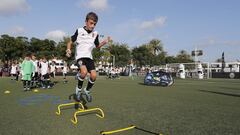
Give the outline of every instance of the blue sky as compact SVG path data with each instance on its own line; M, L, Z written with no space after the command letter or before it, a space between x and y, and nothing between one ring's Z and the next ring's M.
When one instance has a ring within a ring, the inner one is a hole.
M168 55L176 55L179 51L184 49L190 53L195 48L203 50L204 55L198 58L202 61L206 62L208 61L213 62L218 58L220 58L223 51L225 52L225 57L226 61L233 61L240 60L239 54L240 50L240 0L141 0L143 1L135 0L37 0L0 0L0 34L9 34L13 36L20 36L35 37L43 39L48 38L58 41L64 36L69 36L73 34L77 28L84 26L85 16L89 11L95 11L99 16L99 21L95 29L101 34L111 36L115 42L125 43L132 47L138 46L148 42L154 38L160 39L164 46L164 50L168 52Z

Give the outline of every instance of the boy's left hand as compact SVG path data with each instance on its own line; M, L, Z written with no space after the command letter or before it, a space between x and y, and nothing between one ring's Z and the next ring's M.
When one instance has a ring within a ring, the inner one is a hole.
M67 57L71 57L71 50L69 49L66 50L66 55Z

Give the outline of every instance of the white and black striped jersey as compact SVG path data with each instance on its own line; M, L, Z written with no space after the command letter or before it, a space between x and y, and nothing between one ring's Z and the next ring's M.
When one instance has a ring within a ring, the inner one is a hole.
M12 65L11 68L10 74L17 74L17 70L18 66L16 65Z
M64 66L62 72L65 74L67 74L68 71L68 67L66 66Z
M49 69L49 63L47 62L40 62L40 69L41 73L40 71L41 75L44 75L48 73Z
M35 72L38 72L39 70L39 64L38 60L30 60L33 62L35 70Z
M86 27L82 27L82 28L77 29L74 35L72 36L71 37L72 42L76 42L76 47L75 58L76 60L80 58L88 58L92 59L92 50L93 48L98 46L99 44L98 34L97 31L89 31L84 28Z

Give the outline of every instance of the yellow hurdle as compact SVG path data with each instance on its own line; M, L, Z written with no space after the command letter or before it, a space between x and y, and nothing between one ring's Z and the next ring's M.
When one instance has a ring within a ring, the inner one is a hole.
M111 134L124 131L133 129L137 126L131 126L129 127L116 130L109 131L105 131L99 132L103 135Z
M144 132L156 135L164 135L160 133L155 133L151 131L146 130L135 126L133 125L130 126L125 128L109 131L101 131L100 134L105 135L112 134L120 132L129 130L134 129L140 130Z
M73 120L72 118L71 121L73 124L77 124L78 120L77 118L77 114L87 112L96 111L100 111L101 113L101 115L97 114L95 115L98 116L100 118L104 118L104 113L102 109L98 108L94 108L90 109L82 109L78 111L77 110L74 114Z
M70 105L79 104L80 105L82 109L79 110L84 110L84 107L82 103L80 102L73 102L71 103L67 103L58 105L58 112L55 113L58 115L62 114L61 113L61 107L70 106Z

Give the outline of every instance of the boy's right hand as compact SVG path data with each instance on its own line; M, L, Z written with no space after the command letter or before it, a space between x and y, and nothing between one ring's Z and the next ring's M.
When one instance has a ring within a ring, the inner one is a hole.
M110 36L107 37L107 42L111 42L111 40L112 40Z
M66 50L66 55L67 57L71 57L71 50L69 49Z

